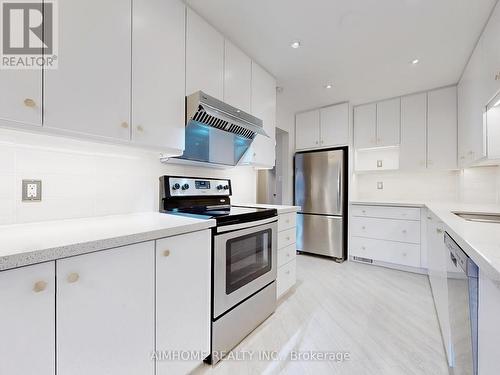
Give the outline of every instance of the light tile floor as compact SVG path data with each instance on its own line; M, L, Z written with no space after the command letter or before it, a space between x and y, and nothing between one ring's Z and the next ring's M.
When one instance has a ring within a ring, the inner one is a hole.
M234 353L243 356L253 352L254 360L224 360L214 367L205 365L194 373L215 375L226 374L279 374L414 375L420 374L431 375L448 374L444 351L427 276L350 262L339 264L332 261L307 255L299 255L297 259L297 285L279 305L275 313L234 349ZM325 360L307 361L292 360L293 353L310 351L348 353L351 359L342 361ZM281 360L257 360L257 354L263 351L278 352Z

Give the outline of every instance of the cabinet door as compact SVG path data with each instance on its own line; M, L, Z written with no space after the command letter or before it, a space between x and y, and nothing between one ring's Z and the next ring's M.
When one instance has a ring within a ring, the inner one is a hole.
M457 90L455 86L428 92L428 134L427 138L428 146L428 168L439 169L457 169Z
M58 3L60 28L59 43L60 58L58 69L44 71L44 126L60 130L105 137L113 139L129 140L130 136L131 48L131 1L93 0L66 0Z
M37 70L0 70L0 119L42 126L42 69Z
M51 262L16 269L0 272L0 319L3 323L0 338L0 374L45 375L55 375L55 264Z
M156 242L156 342L157 350L177 352L185 351L204 353L208 356L210 351L211 313L211 231L205 230L184 235L166 238ZM187 374L200 364L203 358L197 361L157 361L157 375L172 374Z
M184 149L185 119L185 5L177 0L135 0L133 8L133 21L132 104L132 140L136 143L155 147L170 155L180 155Z
M400 157L400 169L408 169L413 170L426 168L426 134L427 112L427 93L423 93L407 96L401 98L401 134Z
M57 319L57 374L85 375L92 374L96 375L119 374L125 375L154 374L154 362L149 358L154 349L154 242L145 242L138 244L65 259L57 261L57 301L56 305Z
M377 103L377 146L394 146L400 144L400 129L401 111L400 113L401 102L400 98L393 99L384 101Z
M497 47L500 45L500 5L497 4L490 18L481 38L479 46L482 50L484 65L484 76L485 98L488 101L496 95L500 89L500 48Z
M252 84L251 80L252 70L252 62L250 58L232 43L226 39L225 44L224 73L224 101L229 104L245 112L250 113L251 111L251 88Z
M349 145L349 105L346 103L341 104L320 109L320 134L321 138L320 143L322 147L331 146Z
M259 167L270 168L274 167L275 163L275 139L276 105L276 80L260 66L252 61L252 94L251 111L254 116L263 120L263 127L269 138L258 135L253 142L250 151L252 154L252 164Z
M355 148L367 148L376 146L376 104L369 104L365 105L358 106L354 108L354 144Z
M320 129L320 115L319 110L310 111L301 113L296 115L296 129L295 133L296 143L296 149L300 150L312 148L319 147Z
M190 8L187 8L186 49L186 95L189 95L200 90L220 100L223 100L223 81L224 59L224 37L216 30Z

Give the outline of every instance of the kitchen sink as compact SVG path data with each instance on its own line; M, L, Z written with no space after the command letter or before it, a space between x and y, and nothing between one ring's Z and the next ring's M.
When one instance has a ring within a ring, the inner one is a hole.
M491 223L499 223L500 225L500 213L484 213L462 212L452 212L456 215L468 221L478 222Z

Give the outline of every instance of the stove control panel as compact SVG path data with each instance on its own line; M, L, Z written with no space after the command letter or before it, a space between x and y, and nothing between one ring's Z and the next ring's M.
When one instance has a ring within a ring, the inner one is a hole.
M230 180L217 179L195 178L169 177L164 180L168 183L168 187L170 191L170 196L202 196L206 195L213 196L231 196L231 185Z

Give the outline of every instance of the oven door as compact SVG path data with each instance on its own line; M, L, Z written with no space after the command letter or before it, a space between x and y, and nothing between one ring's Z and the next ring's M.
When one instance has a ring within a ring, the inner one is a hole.
M214 242L214 318L216 318L276 279L277 273L277 221L266 224L215 235Z

